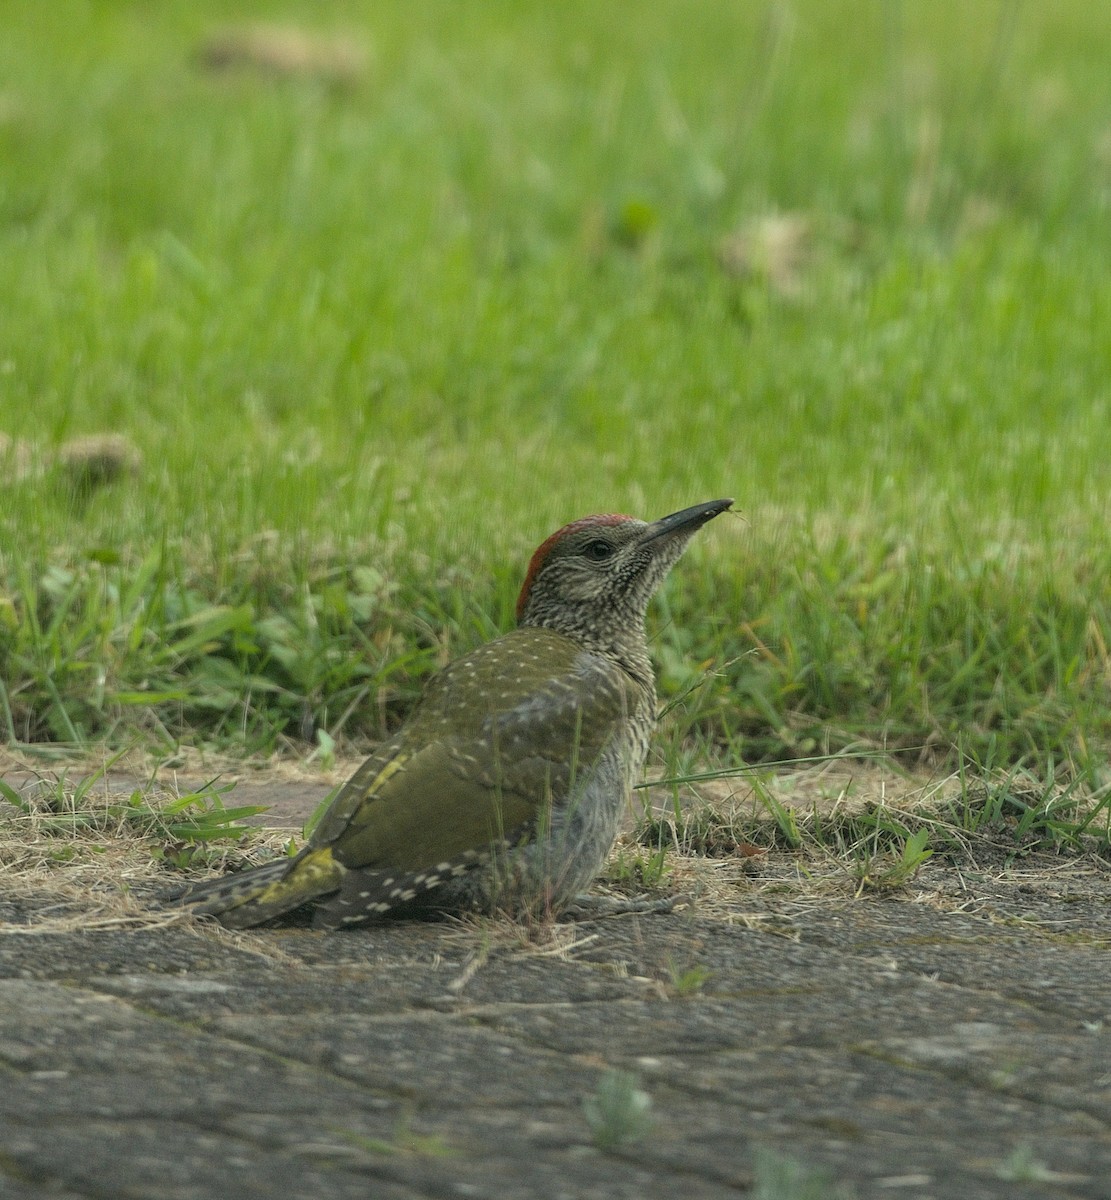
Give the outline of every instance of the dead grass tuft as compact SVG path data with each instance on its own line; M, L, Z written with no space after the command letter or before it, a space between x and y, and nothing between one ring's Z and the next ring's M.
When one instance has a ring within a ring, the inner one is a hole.
M778 294L793 299L802 295L806 270L812 261L813 241L813 221L807 214L795 213L770 213L751 218L731 234L726 235L718 244L718 261L729 274L762 280Z
M194 920L187 912L163 909L155 902L158 895L172 888L182 877L165 866L165 853L181 850L168 836L139 832L121 811L119 794L84 794L77 805L70 794L59 805L56 790L43 788L37 797L33 788L21 793L28 807L22 809L0 798L0 934L163 926ZM205 863L217 872L226 871L249 858L241 843L228 843L224 848L204 847ZM287 836L275 831L252 836L248 856L279 852ZM148 807L178 798L168 793L150 792L144 799Z
M0 477L4 483L12 484L43 477L54 470L76 493L88 493L120 479L139 475L143 462L142 454L130 439L119 433L105 433L81 436L68 440L53 450L31 441L0 432Z
M86 490L91 490L125 477L139 475L143 460L140 450L123 434L97 434L74 438L62 444L56 455L57 463L75 487Z
M367 64L365 49L351 38L339 36L325 37L295 27L264 24L253 24L226 28L213 33L199 46L198 59L206 69L219 72L250 71L275 77L308 77L334 84L351 85L365 74Z

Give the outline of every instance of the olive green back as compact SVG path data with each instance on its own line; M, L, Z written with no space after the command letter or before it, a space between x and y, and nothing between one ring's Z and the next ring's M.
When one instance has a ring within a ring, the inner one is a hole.
M548 802L563 800L611 743L637 704L648 703L640 687L621 669L556 631L523 627L453 662L432 680L420 704L402 729L355 773L336 798L311 837L311 846L330 845L337 860L347 867L379 867L413 872L448 861L467 850L479 849L528 829Z

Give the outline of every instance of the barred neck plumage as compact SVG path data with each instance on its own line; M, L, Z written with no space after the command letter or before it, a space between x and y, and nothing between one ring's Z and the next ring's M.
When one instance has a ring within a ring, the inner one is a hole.
M538 627L550 629L565 635L588 650L614 662L638 684L654 694L655 690L654 672L649 654L644 613L606 611L595 605L567 606L541 594L530 606L527 615L521 622L521 627Z

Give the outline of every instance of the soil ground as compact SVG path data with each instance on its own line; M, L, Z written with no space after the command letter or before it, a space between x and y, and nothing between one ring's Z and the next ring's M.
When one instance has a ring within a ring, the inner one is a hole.
M767 1197L1111 1197L1111 869L1098 857L927 862L908 888L886 897L858 897L843 871L783 852L745 861L675 856L675 880L693 900L677 912L521 927L502 921L391 922L334 935L291 926L236 935L155 904L156 878L138 872L126 896L97 899L116 863L107 847L98 885L54 884L65 872L4 869L0 901L0 1196L17 1200L59 1197L199 1200L217 1197L522 1197L712 1197L751 1194ZM605 1149L586 1113L613 1069L631 1072L650 1103L648 1129L634 1129ZM331 782L256 776L235 789L237 805L265 789L282 825L300 825ZM814 1191L767 1190L789 1159L827 1177ZM810 794L843 803L845 790L830 772L812 778ZM865 787L906 791L908 780L875 776ZM29 781L11 765L4 778L21 787Z

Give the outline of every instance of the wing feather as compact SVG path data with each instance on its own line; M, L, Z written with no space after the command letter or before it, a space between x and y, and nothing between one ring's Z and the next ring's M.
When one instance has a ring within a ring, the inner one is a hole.
M355 771L315 830L311 845L331 845L336 859L348 868L386 867L415 872L527 831L547 802L558 801L573 791L577 777L604 753L634 705L642 700L637 684L620 669L557 632L532 628L517 630L461 658L434 678L418 708L400 734Z

